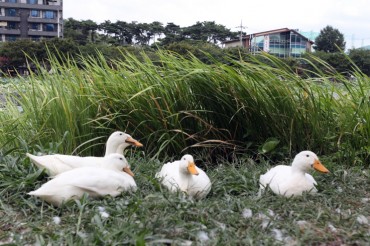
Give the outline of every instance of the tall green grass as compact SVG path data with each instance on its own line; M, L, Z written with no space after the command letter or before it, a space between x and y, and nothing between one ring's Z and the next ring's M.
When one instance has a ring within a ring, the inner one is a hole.
M212 65L204 64L193 56L185 58L170 52L159 50L154 58L150 58L143 52L141 57L122 52L122 60L108 61L101 55L95 58L81 57L78 61L68 58L58 59L58 55L50 57L51 73L39 66L39 72L14 83L8 95L17 101L24 111L20 112L10 98L7 106L0 114L0 148L10 151L43 151L85 154L100 154L104 148L103 143L113 130L124 130L143 142L145 153L153 158L170 156L200 150L225 156L242 153L258 153L258 149L270 138L278 139L277 152L292 153L308 148L319 153L338 155L338 160L345 161L349 164L363 164L369 162L370 142L370 111L369 107L370 79L354 68L355 79L351 81L341 74L335 72L325 62L320 62L321 67L309 72L315 74L315 78L302 78L277 58L263 54L265 62L252 56L246 61L229 59L228 65L214 60Z

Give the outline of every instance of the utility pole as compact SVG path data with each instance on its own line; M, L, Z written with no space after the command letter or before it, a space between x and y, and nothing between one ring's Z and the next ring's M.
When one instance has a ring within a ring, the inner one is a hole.
M247 28L247 27L242 25L242 19L239 27L238 25L236 28L240 28L240 46L243 47L242 41L242 37L243 33L242 35L243 29Z

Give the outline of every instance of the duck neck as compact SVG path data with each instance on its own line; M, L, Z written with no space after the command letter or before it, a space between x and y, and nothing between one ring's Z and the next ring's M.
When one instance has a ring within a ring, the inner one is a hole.
M107 143L105 155L106 156L110 154L115 153L123 154L123 150L127 147L124 144L118 145L114 143L108 141Z
M124 154L124 150L128 147L128 144L125 143L120 145L116 148L115 152L116 150L116 153L123 154Z
M306 170L302 169L301 165L298 164L300 163L294 162L292 164L292 173L298 174L305 175L305 171Z

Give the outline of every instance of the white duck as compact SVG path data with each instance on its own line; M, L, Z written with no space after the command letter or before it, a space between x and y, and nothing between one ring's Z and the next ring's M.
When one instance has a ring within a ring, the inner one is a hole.
M180 190L186 193L190 196L196 198L204 198L208 194L211 189L211 182L209 178L206 173L195 165L193 157L190 155L184 155L180 160L169 163L163 165L160 171L156 174L156 178L161 179L162 184L167 187L170 191L175 192Z
M302 151L296 155L291 166L281 165L274 167L268 171L264 174L260 176L260 192L268 186L275 194L286 196L286 197L303 195L301 194L306 191L311 193L315 193L318 191L314 186L318 184L311 175L307 173L305 173L311 169L314 169L323 173L328 173L329 171L319 160L316 154L310 151Z
M64 202L71 199L79 199L86 193L91 197L95 198L109 195L114 197L125 191L136 191L137 187L133 177L134 176L124 156L116 153L104 157L105 167L86 167L76 168L62 173L58 175L44 184L37 190L29 192L28 194L38 197L47 202L56 206L60 206Z
M67 155L57 154L49 155L37 156L27 153L27 155L35 165L42 169L46 169L50 176L54 176L63 172L70 170L74 168L86 166L98 166L102 167L102 163L104 163L103 157L83 157L71 155ZM109 154L116 153L123 154L124 149L130 145L139 147L143 146L141 143L131 137L130 135L120 131L115 131L117 132L112 133L108 139L106 145L106 149L105 156L108 156Z

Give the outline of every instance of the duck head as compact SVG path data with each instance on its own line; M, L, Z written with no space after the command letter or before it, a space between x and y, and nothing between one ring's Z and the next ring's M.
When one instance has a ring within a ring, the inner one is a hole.
M129 146L132 145L132 146L141 147L143 146L140 142L133 138L128 134L120 131L115 131L117 132L112 133L108 139L107 141L106 154L106 155L112 153L123 153L123 150Z
M134 175L134 174L131 170L126 158L121 154L115 153L111 154L107 155L109 156L104 157L106 162L105 166L106 165L108 166L112 169L119 171L123 171L133 177Z
M310 169L314 169L320 172L324 173L328 173L330 171L321 163L316 154L311 151L301 151L303 152L298 153L295 157L292 164L292 167L300 169L304 171L306 171Z
M189 175L199 175L199 172L197 171L195 163L193 157L191 155L187 154L188 155L185 155L181 158L180 171Z

